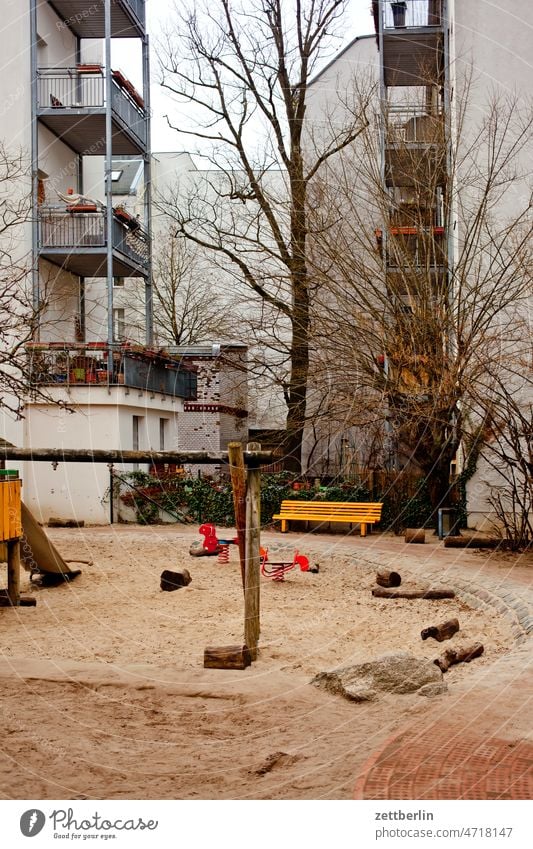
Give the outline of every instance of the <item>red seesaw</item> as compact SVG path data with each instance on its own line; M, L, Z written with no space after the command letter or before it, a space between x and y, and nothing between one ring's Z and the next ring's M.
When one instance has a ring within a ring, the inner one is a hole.
M271 562L268 559L268 550L261 547L260 552L261 573L266 577L278 582L283 581L286 573L299 565L301 571L306 572L318 572L318 566L310 568L308 559L305 555L301 555L295 550L293 561Z

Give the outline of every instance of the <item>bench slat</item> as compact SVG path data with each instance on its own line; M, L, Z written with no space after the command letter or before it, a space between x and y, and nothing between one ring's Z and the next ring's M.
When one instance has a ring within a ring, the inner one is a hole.
M287 522L291 520L296 521L311 521L326 522L357 523L361 525L361 535L366 535L366 526L380 521L383 504L378 502L329 502L321 501L311 502L286 500L281 503L280 512L272 517L282 521L282 533L287 527Z

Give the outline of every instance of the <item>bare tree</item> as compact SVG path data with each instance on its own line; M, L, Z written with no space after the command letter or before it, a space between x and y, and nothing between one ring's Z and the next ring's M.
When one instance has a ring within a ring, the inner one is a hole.
M416 139L411 118L398 125L397 113L382 116L392 178L385 187L382 177L377 123L362 136L356 156L343 156L316 188L322 202L316 204L321 226L315 225L315 269L325 282L315 324L317 363L313 370L318 383L334 357L339 366L339 383L335 398L347 424L364 427L364 419L382 418L386 426L385 459L397 467L413 461L426 475L434 509L448 502L450 466L471 423L476 420L478 390L489 363L496 369L508 354L529 346L520 321L532 292L531 218L531 177L526 152L531 147L533 123L531 107L511 97L491 96L479 123L469 113L469 86L465 83L462 103L457 103L457 135L446 141L442 115L419 115Z
M154 317L154 337L157 343L163 345L192 345L197 343L228 338L228 321L224 303L217 290L216 282L213 278L213 267L209 266L196 245L188 241L180 234L175 232L175 227L169 226L159 233L154 241L152 288ZM128 290L128 310L130 321L134 321L137 314L140 329L144 320L144 293L140 287L134 292Z
M330 158L351 144L366 124L365 103L359 102L357 112L345 113L346 120L331 133L323 132L316 139L305 138L304 122L311 76L332 45L332 36L339 32L347 0L257 0L244 4L220 0L189 5L161 48L163 86L185 105L188 115L198 116L195 125L185 119L176 128L199 140L214 172L204 177L205 193L186 204L177 201L171 211L178 229L187 239L212 252L275 314L275 322L288 330L282 353L287 372L275 361L287 408L285 450L287 467L300 471L302 438L305 423L309 366L310 309L316 285L309 267L308 189Z

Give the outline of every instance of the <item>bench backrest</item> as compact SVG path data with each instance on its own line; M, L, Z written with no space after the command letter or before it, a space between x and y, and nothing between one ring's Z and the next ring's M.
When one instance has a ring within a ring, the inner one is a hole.
M280 513L290 513L294 515L301 514L312 514L317 516L324 515L351 516L363 516L367 518L371 518L378 522L381 517L382 507L382 503L360 502L362 503L349 502L305 501L282 500Z

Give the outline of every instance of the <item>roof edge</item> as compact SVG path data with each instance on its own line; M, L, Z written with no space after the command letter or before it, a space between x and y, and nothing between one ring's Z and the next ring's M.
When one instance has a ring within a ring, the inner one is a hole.
M369 34L361 35L357 36L350 42L337 54L328 62L326 66L319 71L308 83L309 86L313 85L325 73L350 49L360 40L375 39L375 33Z

